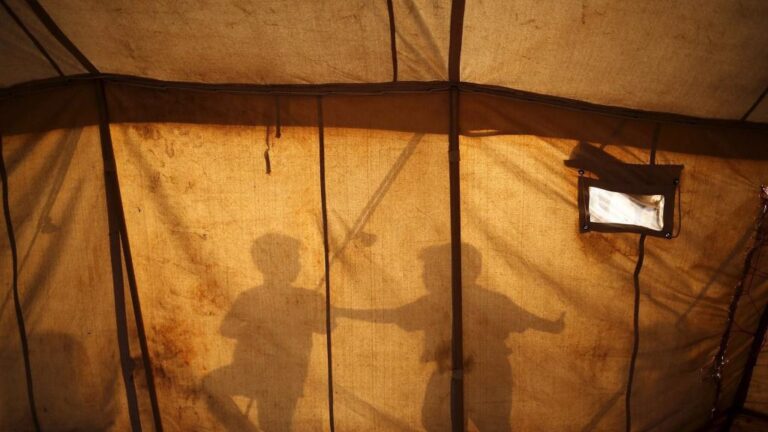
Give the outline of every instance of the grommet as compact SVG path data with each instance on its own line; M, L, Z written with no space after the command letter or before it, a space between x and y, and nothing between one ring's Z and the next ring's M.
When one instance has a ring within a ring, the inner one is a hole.
M664 234L665 238L670 239L672 238L672 234L669 232L668 232Z
M589 230L589 226L590 225L586 224L582 226L582 230L586 231Z
M585 172L584 169L579 169L578 172L579 175L582 176L586 173Z

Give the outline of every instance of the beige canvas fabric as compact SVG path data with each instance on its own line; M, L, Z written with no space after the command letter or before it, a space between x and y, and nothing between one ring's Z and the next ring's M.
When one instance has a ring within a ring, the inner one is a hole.
M483 136L462 138L462 224L464 267L464 342L468 365L465 392L466 415L477 430L490 430L504 423L525 430L560 430L598 427L603 430L619 429L623 421L622 394L626 379L627 355L631 350L631 277L637 240L635 236L579 235L575 196L577 174L563 165L576 141L526 135ZM577 397L566 389L572 386L588 389Z
M127 426L127 412L121 378L115 324L115 312L103 183L103 167L97 126L86 126L3 135L3 154L8 169L11 212L18 249L19 292L26 325L35 396L41 428L61 429L124 430ZM3 393L4 401L2 429L25 430L31 427L22 369L13 355L7 370L3 364L3 381L11 383ZM94 92L82 87L79 92L69 92L69 102L79 102L82 110L74 116L85 121L93 119ZM30 104L26 107L42 117L56 116L62 105L51 104L49 98L46 104ZM18 101L3 101L4 122L28 115L16 110ZM9 296L3 306L3 321L16 319ZM2 339L18 348L18 330L9 330ZM3 277L5 293L10 291L10 278Z
M451 8L449 2L435 2L424 0L393 0L393 6L396 40L396 48L398 67L398 79L402 81L421 81L448 80L448 58L450 31L450 18Z
M667 3L563 2L556 7L532 2L471 1L465 6L459 87L447 86L452 3L405 0L367 2L106 2L41 2L53 20L102 74L124 74L63 80L3 8L0 13L0 46L6 59L0 70L0 129L8 175L9 207L17 243L20 294L38 419L43 430L130 430L130 382L138 398L135 408L142 430L156 430L151 395L154 383L163 430L440 431L451 429L451 377L463 378L465 430L608 431L625 429L629 402L632 430L691 431L720 425L734 406L768 296L764 263L745 279L743 269L761 203L760 186L768 183L768 132L763 125L676 118L547 100L510 89L622 107L725 119L756 121L765 121L766 41L760 25L768 11L759 1L672 8ZM583 232L579 224L579 177L598 178L615 171L627 182L648 164L681 164L672 239L628 233ZM0 252L0 430L34 430L13 296L11 250L3 223ZM109 144L99 127L103 120L112 138L123 214L133 262L125 258L127 243L110 244L103 146ZM68 77L87 70L24 1L7 2ZM749 396L733 430L758 430L765 407L768 369L764 353L754 370ZM463 364L452 364L453 339L452 226L460 228ZM634 289L639 289L639 343L631 395L626 399L634 339ZM120 359L116 302L126 307L128 358ZM733 318L719 390L715 361L733 307ZM125 297L116 299L110 253L120 253ZM356 84L352 86L253 87L259 84ZM458 163L458 192L452 196L450 163ZM457 128L459 153L448 153L452 127ZM106 112L98 112L99 86L104 88ZM731 298L743 280L745 292L735 305ZM141 352L140 315L148 349ZM452 205L458 206L461 222L451 219ZM133 265L136 293L126 271ZM212 83L252 85L213 88ZM147 82L137 78L191 83Z
M372 105L359 96L324 98L324 114L330 126L325 131L331 269L330 269L333 330L334 403L337 430L444 430L450 427L449 405L450 391L450 260L435 250L450 242L449 206L444 197L448 195L447 126L446 93L424 97L390 96ZM383 130L368 119L383 118L395 123L410 117L414 126L424 126L434 130ZM401 228L391 231L393 224Z
M763 91L768 81L768 36L762 30L768 10L764 1L738 2L720 1L694 7L684 2L628 2L594 1L538 2L468 1L465 12L461 63L463 80L502 86L616 106L632 106L646 110L685 113L707 117L740 118Z
M657 1L638 3L603 1L545 3L537 2L467 1L462 28L460 80L607 105L696 116L733 119L741 119L765 89L768 41L762 29L768 10L762 1L735 2L720 1L694 7L684 2ZM438 81L448 79L451 2L392 0L391 7L393 27L390 23L390 2L282 2L196 1L147 3L80 0L73 2L42 1L42 6L53 20L100 72L175 81L263 84L370 83L393 81ZM3 10L3 49L9 59L0 70L0 85L6 86L58 75ZM38 20L27 4L14 0L7 2L30 31L38 38L66 76L86 72ZM765 123L761 107L748 120Z
M683 234L675 240L648 239L644 266L641 275L641 342L633 402L635 422L656 428L673 430L692 427L690 418L699 417L704 425L712 403L714 387L708 371L713 354L719 345L729 300L743 264L743 255L753 232L754 215L759 207L759 185L765 181L761 162L740 160L741 148L721 142L714 130L687 131L688 139L683 138L679 127L662 125L659 137L658 163L681 163L685 165L682 178ZM561 136L568 133L577 138L609 144L603 149L628 162L643 163L648 154L633 155L630 148L620 145L648 146L651 139L649 127L624 121L591 122L592 128L570 129L571 120L575 126L581 114L575 113L550 117L546 109L537 108L534 104L506 103L500 98L483 103L468 97L462 99L461 107L474 118L465 123L465 134L480 136L471 140L501 139L496 134L528 129L541 136ZM538 249L552 258L545 271L533 272L535 261L524 261L524 270L517 271L518 276L538 274L548 278L557 273L558 258L567 263L573 262L575 256L558 250L558 244L568 248L587 238L597 236L612 240L625 235L606 235L594 233L568 242L547 241L559 224L550 224L546 217L539 227L529 225L537 218L529 217L516 234L505 238L523 238L534 233L547 240L544 247L537 248L526 242L523 257ZM728 407L738 383L751 339L749 335L735 331L732 336L721 404ZM736 319L740 329L751 333L756 327L758 317L750 303L762 304L766 295L764 286L759 280L739 307ZM607 431L621 426L623 396L620 391L607 398L594 417ZM540 181L529 181L533 185L546 185L569 174L573 182L576 173L561 166L562 173L549 173L531 163L517 165L509 163L506 169L522 180L541 172L545 173ZM741 227L733 227L739 234L724 234L734 242L714 245L708 239L724 227L710 214L721 214L730 220L741 219ZM527 208L510 199L500 199L499 192L479 195L497 206L509 206L512 210L500 211L501 216ZM701 199L711 206L710 193L726 185L733 189L718 202L720 210L695 210ZM611 250L632 256L636 251L636 240L623 248L589 248L589 255L598 256ZM717 156L686 156L683 148L693 142ZM699 279L695 269L733 269L730 278L725 270L718 271L717 276ZM630 296L632 267L625 269L624 284L612 284L614 290L622 285ZM535 153L538 161L555 140L543 140ZM569 276L574 279L590 274L590 267L582 265ZM487 158L489 166L501 165L503 153L497 152ZM495 186L501 182L485 169L480 171L488 184ZM550 420L573 400L541 415ZM620 336L608 336L613 349L621 337L628 338L628 325ZM676 382L660 395L656 386L663 382ZM558 192L569 188L554 187L548 196L557 203ZM518 145L507 147L517 155L512 160L523 162ZM569 205L574 206L575 186L570 186ZM727 156L729 163L705 168L707 163L714 164ZM552 215L558 206L550 205L542 214ZM504 218L490 216L484 227ZM722 298L717 309L712 309L711 299ZM557 378L573 368L561 368L554 374ZM619 408L611 427L611 408ZM692 393L709 395L695 400L689 398ZM571 209L570 221L576 222L576 209ZM462 149L462 160L466 163L469 151ZM536 286L558 286L552 280ZM513 246L496 247L508 254ZM508 112L508 121L501 123L502 112ZM686 400L684 408L670 400ZM465 240L467 231L466 216L462 226ZM598 279L604 281L607 275L603 268ZM728 171L725 166L739 166L738 171ZM477 147L489 152L493 147L486 145ZM510 143L519 138L507 136L505 142ZM547 373L543 368L534 368L534 373ZM690 230L691 218L699 229ZM469 207L464 200L462 210L465 214ZM574 401L585 402L583 393ZM462 197L469 196L470 192L463 188ZM694 250L708 250L700 256ZM676 147L676 151L666 151L666 147ZM554 298L541 304L552 305ZM467 178L469 169L465 168L462 173ZM550 428L568 428L559 424ZM593 382L584 387L594 389ZM535 204L547 198L532 200ZM509 284L509 276L501 284ZM596 297L585 295L578 299ZM567 318L564 331L568 331ZM746 136L741 142L749 142Z
M279 429L293 420L296 429L320 429L327 424L327 390L323 275L317 163L316 129L284 127L279 140L264 126L197 126L172 124L130 124L114 128L115 148L126 187L124 198L130 224L137 227L131 237L136 252L137 276L162 410L174 414L164 420L168 428L227 427L237 429L248 417L263 428ZM267 140L275 140L270 151L272 174L266 174L263 154ZM237 410L244 412L244 419L238 420ZM196 160L218 161L199 165Z
M175 81L257 83L379 82L391 80L390 34L386 2L377 2L373 6L364 1L323 3L296 1L245 3L232 1L210 2L109 3L85 1L78 3L47 2L43 4L62 29L93 63L104 72L144 76ZM171 17L185 17L181 21Z
M438 430L448 427L450 360L450 252L446 93L363 96L274 96L163 90L113 84L107 86L111 126L149 351L165 429L329 429L329 395L324 256L318 121L322 109L328 213L334 418L337 430ZM465 405L468 431L507 426L536 430L612 430L623 427L626 382L632 345L633 274L638 258L638 234L578 233L577 170L564 164L586 146L599 150L595 159L647 165L657 124L568 110L496 96L462 92L460 98L465 378ZM20 253L41 264L22 266L20 289L25 299L36 397L50 409L40 420L84 427L103 420L119 430L128 424L124 390L119 371L101 163L92 85L88 84L8 99L3 103L3 134ZM632 402L633 423L638 429L691 430L706 424L716 397L710 371L750 240L766 161L761 130L663 124L659 128L656 162L684 164L681 180L682 223L679 237L672 240L647 238L640 280L640 344ZM754 305L766 304L765 284L758 282L738 306L718 408L729 408L742 373L758 318ZM3 379L16 395L2 418L15 427L30 427L10 292L6 287L2 326L11 334ZM72 363L89 364L90 378L79 376L78 396L109 402L103 417L60 413L78 413L56 393L70 375L49 375ZM151 407L130 307L132 357L142 424L152 430ZM45 362L54 352L69 356L52 367ZM55 233L67 229L73 233L57 242ZM79 112L63 108L78 101ZM83 274L97 281L83 285Z

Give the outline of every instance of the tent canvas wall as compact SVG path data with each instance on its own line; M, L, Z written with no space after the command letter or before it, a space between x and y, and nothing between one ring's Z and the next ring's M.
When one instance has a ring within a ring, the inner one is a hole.
M768 177L768 43L766 2L483 1L192 1L124 2L3 0L0 12L0 124L4 235L0 236L0 407L0 430L666 430L760 430L767 425L768 362L760 353L768 321L768 290L763 253ZM593 224L585 198L593 181L619 191L661 191L670 206L663 231Z

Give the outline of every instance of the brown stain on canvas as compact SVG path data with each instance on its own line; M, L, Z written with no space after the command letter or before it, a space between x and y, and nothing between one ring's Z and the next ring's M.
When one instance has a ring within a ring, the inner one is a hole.
M232 300L221 287L216 279L212 277L207 277L193 288L193 297L196 303L201 308L200 311L207 315L216 315L220 314L228 308L231 304Z
M628 234L606 234L594 232L578 233L579 244L578 244L585 256L604 262L618 255L622 257L634 259L637 257L637 241L633 242L628 242L620 236L625 236Z
M158 363L165 363L183 367L189 367L195 356L195 346L193 342L194 333L182 323L172 320L157 325L153 325L153 331L155 340L153 345L155 349L154 357Z
M134 124L130 126L130 130L136 133L142 140L147 141L154 141L161 140L162 136L158 129L150 125L144 124Z
M198 347L194 340L198 334L183 321L171 318L152 326L153 340L151 344L153 351L153 368L156 385L168 394L172 394L171 400L176 409L164 410L164 416L170 416L171 423L193 427L200 418L196 406L202 399L202 389L196 376L193 372L194 364L198 357Z

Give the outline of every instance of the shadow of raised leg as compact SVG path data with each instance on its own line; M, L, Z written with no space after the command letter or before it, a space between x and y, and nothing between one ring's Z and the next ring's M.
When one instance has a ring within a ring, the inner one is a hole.
M243 384L248 379L239 379L248 373L234 365L228 365L210 372L203 381L203 387L207 394L206 401L211 412L225 429L230 432L249 431L258 432L259 430L249 420L246 412L242 412L232 398L239 395L248 396Z

